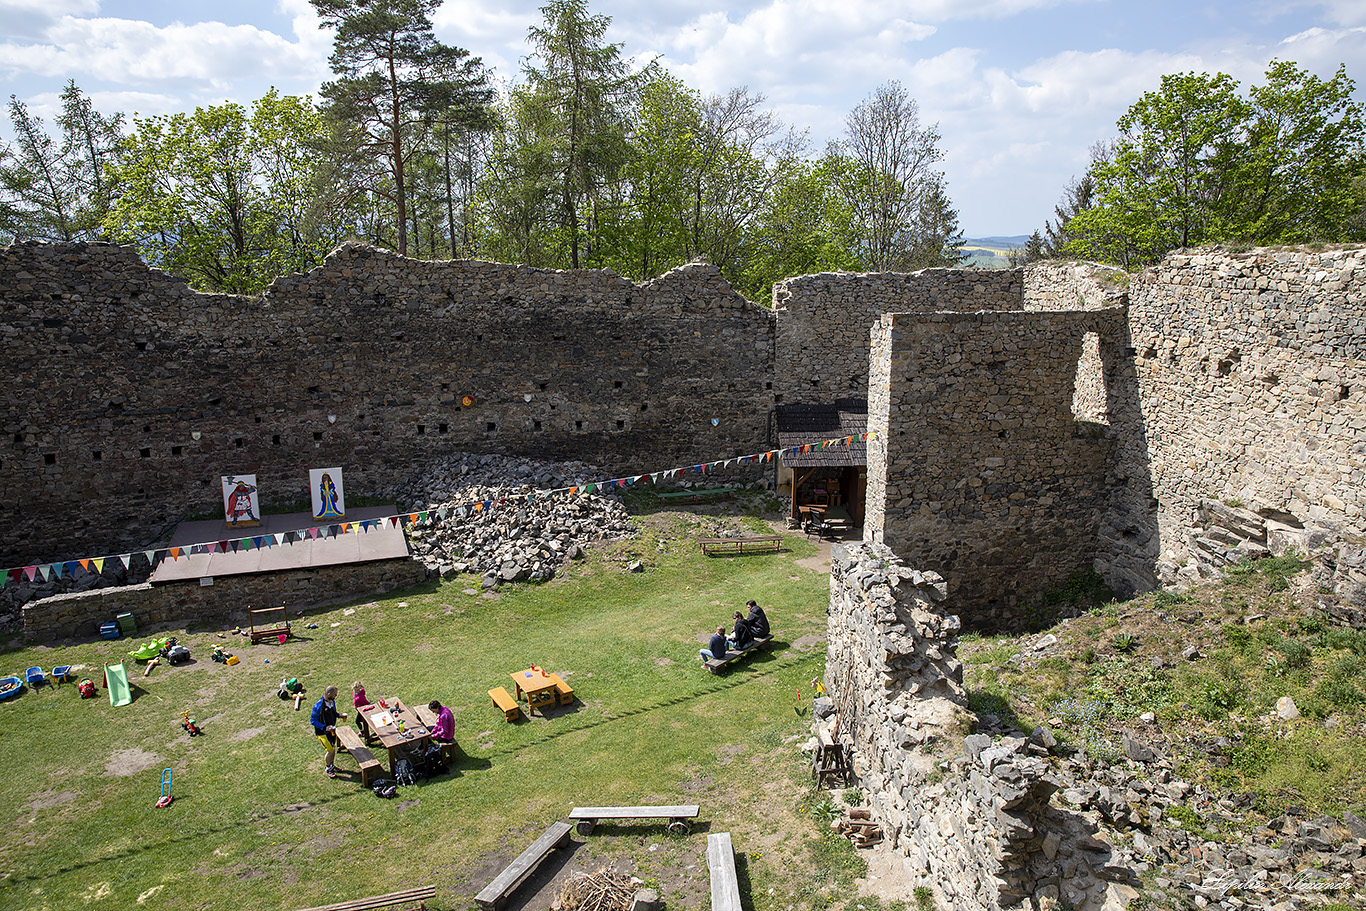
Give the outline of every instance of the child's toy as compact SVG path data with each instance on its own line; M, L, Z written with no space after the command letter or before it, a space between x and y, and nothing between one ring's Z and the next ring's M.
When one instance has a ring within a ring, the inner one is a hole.
M161 792L159 798L156 803L156 808L164 808L170 806L174 799L171 794L172 776L172 769L168 768L163 771L161 782Z
M234 664L238 663L238 659L231 653L227 652L223 645L215 645L211 658L214 662L228 664Z
M20 677L16 676L8 676L0 680L0 699L7 699L18 694L23 687L23 683Z
M282 700L288 700L292 699L297 695L303 694L306 691L300 681L296 678L282 678L277 694Z
M79 681L77 685L78 691L82 699L89 698L94 698L98 696L98 691L94 684L92 679L87 677Z
M189 733L190 737L198 736L204 734L198 726L195 720L189 717L188 711L182 713L182 728Z

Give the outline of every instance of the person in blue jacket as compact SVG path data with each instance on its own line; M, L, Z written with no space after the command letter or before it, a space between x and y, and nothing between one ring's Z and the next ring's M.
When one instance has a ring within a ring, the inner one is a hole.
M727 651L727 641L724 627L718 627L711 637L707 648L699 650L700 659L704 662L710 659L723 659Z
M325 764L325 772L329 777L336 778L335 757L337 749L336 724L339 718L343 720L347 717L344 713L338 714L335 702L338 690L336 686L329 686L324 689L323 696L314 704L311 715L311 722L317 736L326 749Z

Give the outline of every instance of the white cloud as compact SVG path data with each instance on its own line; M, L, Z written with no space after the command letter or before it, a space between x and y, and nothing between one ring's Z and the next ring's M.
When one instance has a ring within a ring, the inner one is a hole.
M52 21L65 15L91 14L99 9L99 0L0 0L0 38L32 39L41 35L45 27Z

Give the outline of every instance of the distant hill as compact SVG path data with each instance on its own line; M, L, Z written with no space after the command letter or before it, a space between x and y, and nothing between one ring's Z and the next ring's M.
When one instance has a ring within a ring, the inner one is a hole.
M980 238L965 238L965 244L969 246L977 246L990 248L1001 247L1023 247L1029 239L1029 235L1017 235L1013 236L992 236Z
M980 238L965 238L962 251L968 257L961 265L989 269L1008 269L1007 252L1013 249L1022 248L1029 239L1029 235L1017 235L1015 236L995 236Z

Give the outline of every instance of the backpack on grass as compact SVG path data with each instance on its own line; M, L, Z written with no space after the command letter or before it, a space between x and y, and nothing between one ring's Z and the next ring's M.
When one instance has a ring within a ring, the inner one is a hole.
M398 786L405 787L415 785L416 781L413 764L408 758L399 758L395 764L395 775Z
M372 785L372 790L375 796L388 799L395 797L397 792L396 783L393 779L378 779Z

